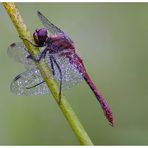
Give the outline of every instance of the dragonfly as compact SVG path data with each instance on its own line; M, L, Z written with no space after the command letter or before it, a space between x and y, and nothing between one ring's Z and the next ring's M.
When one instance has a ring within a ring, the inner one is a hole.
M61 90L68 88L77 84L83 80L85 80L88 85L94 94L96 98L100 104L105 116L109 122L112 127L114 122L113 114L105 98L97 88L91 79L86 70L83 61L76 51L75 45L71 38L64 32L60 28L56 26L47 19L41 12L37 11L37 15L42 24L43 24L44 28L36 29L34 33L33 32L34 43L23 37L23 39L29 42L32 46L39 47L41 54L37 57L32 56L27 50L24 44L21 42L12 43L8 48L7 52L8 56L12 58L16 61L24 65L26 70L15 77L11 83L10 88L12 92L18 95L40 95L50 93L50 91L42 77L39 70L37 68L35 63L40 61L44 59L48 65L52 73L51 79L55 79L59 84L59 100L61 96Z

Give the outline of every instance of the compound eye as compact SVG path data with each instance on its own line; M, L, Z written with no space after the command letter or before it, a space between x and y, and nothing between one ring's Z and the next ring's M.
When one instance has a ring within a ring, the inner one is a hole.
M36 44L40 44L39 43L38 31L37 30L33 33L33 37Z
M47 37L47 33L48 34L46 29L42 28L43 29L38 30L38 36L41 37Z

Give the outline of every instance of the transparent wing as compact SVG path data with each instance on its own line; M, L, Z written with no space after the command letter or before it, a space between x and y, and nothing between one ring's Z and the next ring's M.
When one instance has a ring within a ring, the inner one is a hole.
M49 93L49 90L46 84L47 83L43 83L35 87L31 88L33 86L37 85L39 83L43 82L43 80L41 76L39 71L36 69L30 69L32 70L28 70L20 74L14 78L10 86L11 91L16 94L19 95L28 95L26 96L32 95L36 95Z
M40 83L44 81L43 80L39 71L35 68L28 70L20 74L14 78L12 82L10 87L12 92L18 95L37 95L49 93L49 90L46 84L47 83ZM62 89L65 89L75 85L79 83L83 78L81 73L79 73L75 67L68 62L70 61L66 58L60 58L55 56L55 58L58 64L59 64L62 71ZM52 77L52 79L56 79L59 83L60 79L60 74L58 69L55 64L54 66L55 74L56 75ZM48 61L49 59L50 58L46 58L49 65L51 68L51 66ZM41 85L36 85L39 84ZM31 87L34 86L36 87Z
M62 30L50 22L41 12L37 11L37 14L40 20L45 27L53 34L63 34L69 42L73 43L73 42L70 38L70 37L65 34Z
M7 52L8 56L13 59L17 62L22 63L25 67L27 69L31 69L35 67L35 63L30 59L27 58L27 57L29 54L26 49L24 44L21 42L15 42L17 43L13 43L8 47Z
M56 55L54 55L54 57L56 60L56 61L60 67L60 68L62 72L62 80L63 86L61 86L65 89L75 85L79 83L83 78L82 73L79 72L74 65L70 64L69 59L63 56L64 57L60 57ZM60 74L58 69L54 63L55 76L53 77L58 81L60 81ZM48 56L46 56L46 61L49 63L50 60ZM50 63L49 66L51 67Z
M21 42L15 42L17 43L12 43L8 48L7 53L9 57L20 63L24 63L24 58L26 58L28 54L28 52L27 52L25 47L23 43Z

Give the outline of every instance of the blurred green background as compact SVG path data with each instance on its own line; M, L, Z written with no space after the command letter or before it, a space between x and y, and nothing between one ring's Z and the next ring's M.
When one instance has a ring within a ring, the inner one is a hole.
M74 41L77 47L77 51L83 59L87 70L98 89L100 89L105 96L113 111L115 118L115 128L109 126L97 101L93 94L85 82L65 91L65 94L95 145L144 145L148 144L148 57L148 4L120 3L113 3L111 4L105 3L22 3L16 3L30 31L34 32L35 29L42 26L36 15L36 11L39 10L51 21L67 33ZM12 80L15 76L25 70L23 66L8 58L6 51L8 46L14 42L20 41L19 37L6 12L1 3L0 8L0 94L0 145L80 145L63 115L51 95L35 96L30 97L22 96L17 96L11 93L9 87Z

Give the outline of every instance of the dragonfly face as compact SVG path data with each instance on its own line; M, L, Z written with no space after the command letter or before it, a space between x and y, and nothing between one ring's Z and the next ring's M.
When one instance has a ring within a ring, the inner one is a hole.
M36 44L40 46L44 46L44 44L47 38L48 38L48 34L47 29L43 28L39 29L37 29L33 34L34 39Z

